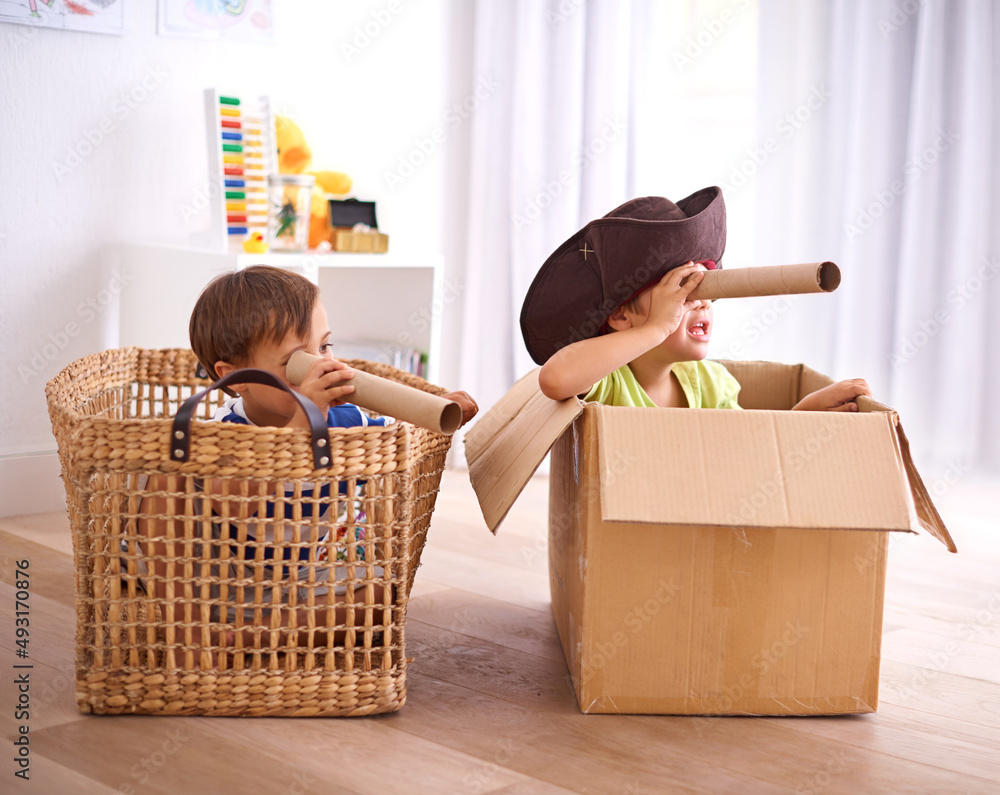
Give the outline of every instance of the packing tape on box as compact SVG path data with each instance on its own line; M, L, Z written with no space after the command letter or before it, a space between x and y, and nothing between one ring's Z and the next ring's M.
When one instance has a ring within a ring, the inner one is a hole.
M462 423L462 409L458 403L403 384L355 369L353 378L348 382L355 387L355 391L347 397L350 402L361 407L446 435L452 434ZM286 369L286 375L290 383L297 385L301 383L313 361L321 358L303 351L297 351L290 357Z
M813 263L745 268L735 268L706 271L701 283L689 296L689 300L766 296L775 295L832 292L839 286L841 280L840 269L832 262Z

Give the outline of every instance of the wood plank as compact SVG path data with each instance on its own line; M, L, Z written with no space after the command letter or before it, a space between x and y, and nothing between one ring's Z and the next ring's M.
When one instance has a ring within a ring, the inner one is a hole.
M433 736L443 744L518 771L524 775L577 792L661 792L669 785L669 792L686 793L707 792L746 793L747 775L735 774L716 765L684 758L683 751L666 744L622 741L620 726L637 718L625 716L586 716L579 713L574 700L567 697L564 709L556 713L540 705L534 706L517 703L421 673L413 673L407 708L392 716L392 724L416 736ZM476 731L454 732L455 725L469 725L470 715L475 717ZM763 785L754 792L781 792L778 787ZM685 723L681 718L662 718L666 722ZM496 783L489 777L482 791Z
M985 731L983 726L952 718L940 718L933 727L927 725L926 715L914 709L883 703L879 710L878 720L868 720L860 727L853 722L840 719L819 717L801 721L788 721L775 724L785 730L801 732L826 741L833 740L921 764L929 762L937 767L1000 785L1000 768L995 757L1000 744L1000 727Z
M72 556L72 538L68 514L64 509L63 511L0 519L0 532L16 536L65 555Z
M415 658L423 662L413 670L422 674L432 668L435 679L531 710L531 731L540 731L538 742L557 744L569 734L584 737L589 759L633 771L637 786L652 787L667 774L664 764L674 776L681 765L703 777L706 770L723 768L734 777L749 775L742 785L758 787L758 779L795 791L835 775L839 786L856 791L890 791L896 783L910 779L944 787L957 776L970 787L983 784L976 777L934 766L948 755L940 750L916 763L882 751L823 737L822 754L807 734L787 730L798 721L778 718L715 719L660 716L587 716L579 712L563 667L544 659L415 622L407 630ZM539 760L521 771L542 779L554 762ZM863 737L871 716L846 717ZM585 785L585 778L567 783L571 788ZM604 753L609 743L614 747L615 756ZM656 749L655 759L647 758L649 749ZM413 687L410 698L419 696ZM553 728L544 729L551 718Z
M923 667L883 660L881 671L880 703L905 707L926 713L928 724L934 726L938 717L951 718L994 730L1000 726L1000 686L980 680L947 673L942 673Z
M57 745L68 749L59 757L95 780L116 790L131 785L134 791L174 793L187 788L197 792L230 792L237 782L252 783L252 792L284 792L297 785L302 793L312 790L350 794L373 792L407 795L415 790L426 792L466 791L464 786L483 784L481 792L531 782L522 775L485 760L394 729L385 716L356 719L212 719L129 716L125 718L92 717L33 734L35 756L47 756ZM100 722L100 734L116 750L112 759L101 753L101 742L94 731L93 722Z
M32 590L29 600L30 608L27 662L41 663L59 670L72 670L75 658L75 627L76 617L74 609L60 601L49 598L37 590ZM0 624L5 630L0 635L0 647L9 659L18 659L13 629L15 618L17 589L10 585L0 583Z
M482 640L487 640L509 648L537 655L559 663L563 662L564 657L551 613L542 613L505 602L450 587L410 601L408 619Z
M0 543L4 551L3 564L0 568L0 583L13 587L15 583L17 568L17 561L27 560L31 593L42 593L46 599L54 600L71 608L75 606L74 565L72 555L56 551L46 546L12 534L0 532Z
M413 586L410 595L411 600L440 591L449 590L450 586L442 583L438 583L432 580L425 573L420 572L414 580Z
M964 620L966 614L986 610L996 613L1000 612L1000 579L997 575L1000 564L1000 559L988 565L989 571L982 571L976 579L970 567L963 567L959 576L941 569L921 571L911 566L887 580L886 603L889 608L903 611L922 612L938 611L942 616L959 621ZM934 589L928 589L927 582L936 582Z
M73 671L71 667L60 669L32 661L32 669L15 669L11 666L0 667L0 692L10 695L5 705L9 704L10 709L0 710L0 735L11 739L15 738L19 726L26 723L30 732L78 719L82 716L76 705ZM28 675L29 715L25 721L16 716L14 706L17 702L13 696L18 692L18 684L23 683L23 675Z
M65 793L75 795L121 795L129 790L120 790L101 783L72 768L62 764L57 759L32 754L29 771L30 779L26 782L22 781L10 786L9 793L41 793L45 795L56 793ZM139 792L139 788L132 791Z
M970 640L997 649L1000 655L1000 615L985 609L978 611L959 611L956 617L951 619L941 616L939 611L931 609L927 612L899 611L886 611L883 630L886 635L900 629L905 629L920 633L927 633L938 637L945 641L953 641L960 644Z
M468 522L450 522L447 530L428 537L433 545L446 546L449 551L477 557L487 556L490 562L519 568L546 576L548 575L548 535L547 522L541 521L537 526L525 532L507 532L507 519L496 536L491 535L487 529Z
M922 667L932 672L944 672L1000 684L1000 648L962 638L956 639L925 632L906 629L901 629L886 634L883 638L882 649L883 659Z
M240 782L258 792L285 792L305 775L311 779L313 771L307 767L314 754L300 753L290 760L272 752L268 745L252 747L242 741L242 722L237 719L217 719L165 718L142 716L113 717L90 716L79 720L33 733L34 756L50 758L115 791L140 793L229 792ZM216 720L230 723L223 737L212 725ZM328 779L336 783L339 772L337 765L329 765ZM350 794L360 792L344 786L337 790Z
M242 739L253 747L266 747L268 752L284 758L309 758L301 767L308 777L329 782L332 765L342 766L334 778L338 787L345 786L362 793L376 790L387 795L409 795L416 781L426 792L450 792L465 791L474 784L484 784L483 792L490 792L495 788L527 783L530 779L491 760L455 750L438 742L438 738L430 733L415 737L394 727L395 713L370 718L295 720L265 718L243 721L239 728ZM205 730L222 740L232 736L233 726L212 720ZM377 769L367 765L352 765L349 760L364 759L374 753L392 763ZM489 782L485 781L484 771L489 771Z
M572 791L543 782L537 780L529 779L522 783L490 790L491 795L557 795L560 793L571 793ZM473 793L481 790L472 789Z
M422 557L422 563L416 577L427 576L436 582L443 583L484 597L506 601L545 614L551 613L548 576L513 566L506 566L478 557L429 544Z

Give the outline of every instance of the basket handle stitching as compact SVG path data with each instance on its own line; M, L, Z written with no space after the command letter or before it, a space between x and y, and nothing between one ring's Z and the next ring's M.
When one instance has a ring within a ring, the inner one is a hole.
M172 460L186 462L190 454L191 425L196 407L205 396L214 390L232 383L256 383L280 388L293 396L305 413L309 422L312 448L315 468L320 469L332 466L332 461L329 454L330 444L326 420L319 408L313 402L290 388L271 373L256 368L244 368L231 373L190 397L182 404L174 419L171 430L170 448Z

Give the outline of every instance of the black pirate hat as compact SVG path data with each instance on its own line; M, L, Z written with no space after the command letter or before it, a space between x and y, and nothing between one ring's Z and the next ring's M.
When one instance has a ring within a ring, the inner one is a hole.
M707 187L676 203L661 197L647 197L631 200L599 219L593 220L559 247L543 264L528 290L520 316L522 334L529 353L535 362L542 364L558 350L575 341L597 336L615 310L642 289L660 279L667 272L690 261L719 261L726 247L726 211L720 187Z

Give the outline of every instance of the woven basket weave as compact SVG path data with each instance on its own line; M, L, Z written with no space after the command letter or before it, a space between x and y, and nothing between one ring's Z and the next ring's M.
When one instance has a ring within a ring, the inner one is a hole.
M193 422L190 459L183 463L171 460L171 419L183 401L209 384L196 375L198 364L191 350L125 348L88 356L70 365L46 385L49 411L58 446L73 537L76 578L76 694L80 711L110 714L245 715L359 715L395 711L405 703L405 618L408 598L428 528L451 438L405 423L329 430L332 466L316 470L308 430ZM275 545L255 542L257 521L269 504L286 520L278 550L308 573L305 579L274 563ZM354 367L440 395L444 391L395 368L364 361L349 361ZM156 558L164 591L151 586L149 543L167 551ZM226 396L216 389L198 408L198 418L207 419ZM320 503L332 504L334 532L310 513Z

